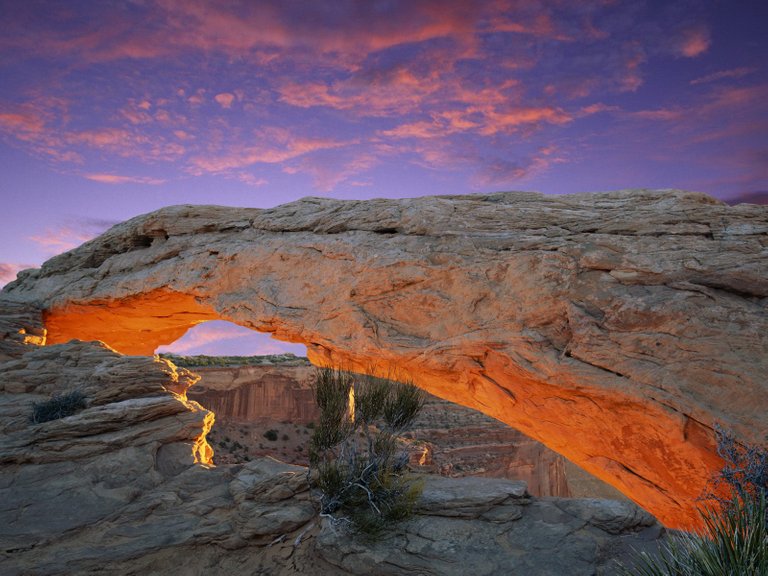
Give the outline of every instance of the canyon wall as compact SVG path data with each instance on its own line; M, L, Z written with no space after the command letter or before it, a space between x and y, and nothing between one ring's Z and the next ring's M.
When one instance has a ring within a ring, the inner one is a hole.
M124 353L145 354L180 337L190 326L208 319L225 319L288 341L306 343L312 363L406 375L437 396L477 409L524 432L614 486L671 526L685 527L697 524L696 500L722 464L715 450L713 424L720 423L746 442L768 444L768 207L743 204L731 207L705 195L672 190L627 190L614 192L560 196L519 193L360 201L309 198L267 210L198 206L173 206L125 222L74 250L54 258L5 287L3 296L19 305L40 306L51 344L75 338L101 340Z
M307 424L317 420L318 412L311 386L315 369L308 361L289 363L219 368L209 367L195 367L194 371L201 376L201 379L189 395L221 418L246 422L263 420L270 421L288 421L298 424Z
M564 458L532 439L502 423L462 406L428 395L424 408L406 436L417 441L414 463L422 462L421 470L455 477L473 475L525 481L532 496L571 496L566 476ZM269 363L255 366L211 367L192 367L201 380L187 392L189 397L215 413L218 427L233 423L227 429L247 426L250 430L236 438L252 452L280 457L283 444L275 444L273 451L258 450L255 446L264 445L263 433L269 429L279 429L279 424L305 425L318 420L319 411L311 388L315 369L307 360L297 359L286 362ZM301 457L292 461L306 464L305 444L298 444L302 449ZM593 492L590 496L605 496L606 490ZM291 442L295 453L297 444Z

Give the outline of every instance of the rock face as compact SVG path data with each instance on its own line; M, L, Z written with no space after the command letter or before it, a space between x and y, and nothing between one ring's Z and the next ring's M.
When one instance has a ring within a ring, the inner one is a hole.
M626 557L630 546L652 546L663 530L651 517L631 504L602 501L535 500L527 496L524 483L484 479L427 478L419 514L374 547L365 546L321 523L307 490L306 469L265 458L237 466L209 466L211 454L204 436L214 415L186 397L186 390L198 377L158 358L122 356L99 342L78 342L41 347L18 339L10 360L0 362L0 410L3 441L0 450L0 572L5 576L88 574L182 574L192 576L227 573L326 576L349 574L458 574L461 566L477 563L485 572L526 567L529 574L561 574L561 566L569 566L568 574L615 574L615 559ZM85 407L66 417L42 423L31 423L32 404L75 389L87 399ZM31 328L36 324L33 313L26 319Z
M76 338L102 340L122 352L145 354L180 337L189 326L208 319L224 319L294 342L304 342L313 363L408 374L429 392L500 419L557 451L626 494L671 527L685 527L696 523L695 500L721 463L714 450L712 426L717 421L751 444L768 443L768 207L743 204L731 207L704 195L677 191L632 190L556 197L522 193L350 202L311 198L267 210L182 206L168 208L121 223L103 235L24 274L2 291L6 299L43 309L49 344Z

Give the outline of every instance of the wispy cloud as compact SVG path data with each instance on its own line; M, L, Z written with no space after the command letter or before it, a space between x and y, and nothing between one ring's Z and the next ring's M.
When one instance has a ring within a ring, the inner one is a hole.
M42 233L28 237L39 246L50 256L70 250L95 237L117 223L109 220L86 218L81 218L46 230Z
M690 81L690 85L695 85L709 83L727 79L735 79L744 77L755 72L758 68L750 67L739 67L725 70L721 70L707 75L698 77Z
M4 262L0 262L0 287L16 279L17 273L22 270L35 267L31 264L24 264Z
M227 109L231 108L235 98L234 94L228 93L219 93L214 96L214 99L222 108Z
M564 162L565 159L554 146L537 149L536 154L515 160L500 158L493 158L483 159L479 169L475 174L473 180L475 186L482 188L506 186L521 182L538 174L548 169L551 165Z
M236 169L247 167L256 164L277 164L316 151L344 147L350 143L328 138L316 138L297 135L284 128L272 127L259 130L253 137L259 143L246 146L234 145L225 153L196 156L190 160L191 172L195 174L212 173L226 173Z
M601 166L600 153L586 151L587 140L609 149L611 134L634 135L636 141L654 137L668 148L696 147L721 138L730 142L735 131L759 124L760 106L745 90L755 89L758 68L754 60L730 60L719 51L724 33L712 19L714 12L691 3L671 3L655 11L642 2L509 0L478 2L435 0L343 3L155 0L118 7L113 3L53 5L44 11L35 3L19 3L0 42L10 71L43 63L56 73L46 83L19 72L16 86L0 91L0 138L69 174L76 173L101 184L161 184L164 180L146 175L161 173L171 180L201 176L226 178L226 185L259 196L275 194L266 181L304 184L303 175L323 194L362 182L377 187L384 163L445 171L456 185L500 186L545 174L574 159L573 148L581 147L579 158ZM721 70L708 68L715 55L723 55ZM681 72L673 78L658 71L672 65ZM559 151L549 155L539 152L554 147Z
M711 35L707 27L702 26L698 26L683 31L679 40L678 48L681 55L688 58L694 58L703 54L708 50L711 44Z
M333 190L340 184L348 181L352 178L365 172L380 162L385 153L379 146L378 153L371 150L351 150L341 154L335 154L331 157L324 153L303 157L294 162L288 164L282 171L291 174L301 173L310 175L314 186L319 192L327 193Z
M93 174L85 174L84 177L90 180L102 183L113 184L126 184L130 183L137 184L160 185L166 182L164 179L136 176L130 176L100 173L99 173Z

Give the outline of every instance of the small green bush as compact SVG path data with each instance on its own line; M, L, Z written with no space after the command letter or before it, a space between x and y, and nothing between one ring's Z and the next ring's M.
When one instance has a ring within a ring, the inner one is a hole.
M76 390L66 393L53 396L47 401L33 403L32 415L30 419L32 423L38 424L67 417L73 415L80 410L86 408L86 401L85 396L80 390Z
M266 431L263 435L266 439L272 441L276 441L278 438L278 431L273 429L271 429Z
M705 527L702 532L684 533L672 537L661 549L657 558L642 552L633 571L625 571L626 575L637 576L768 576L768 527L766 523L766 497L764 493L758 497L742 500L735 496L724 509L707 507L701 512Z
M309 446L310 486L319 493L321 515L330 518L335 525L347 527L363 537L376 539L393 523L411 516L423 486L407 473L408 454L398 450L397 437L407 427L411 425L424 403L425 394L412 384L402 384L371 376L357 376L342 371L323 369L316 373L315 396L321 411L320 419L311 437Z

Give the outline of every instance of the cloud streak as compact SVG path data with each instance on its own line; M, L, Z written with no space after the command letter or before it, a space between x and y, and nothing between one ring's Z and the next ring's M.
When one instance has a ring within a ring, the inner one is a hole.
M89 180L102 183L119 185L120 184L137 184L158 185L163 184L165 180L156 178L137 176L130 176L98 173L96 174L85 174L84 177Z
M33 264L24 264L5 262L0 262L0 288L6 284L16 279L18 272L22 270L35 267Z
M50 257L72 249L97 236L119 222L100 219L86 218L81 218L67 223L46 229L41 233L30 236L29 239L39 246Z

